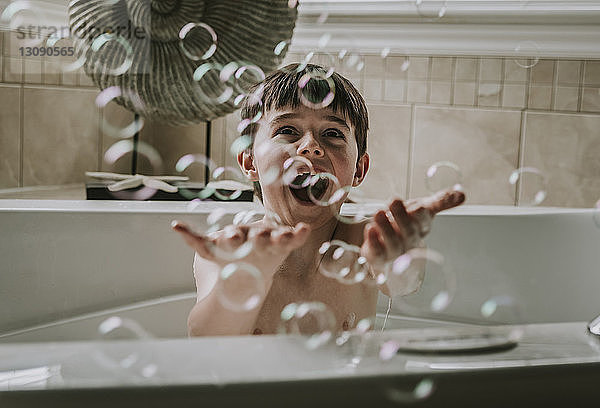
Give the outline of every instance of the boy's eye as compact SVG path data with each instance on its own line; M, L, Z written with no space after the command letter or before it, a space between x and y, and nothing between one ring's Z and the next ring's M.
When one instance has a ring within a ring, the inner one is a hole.
M295 129L294 128L289 126L285 126L285 127L280 128L274 133L276 134L293 135L297 133Z
M336 129L327 129L323 134L323 136L327 137L340 138L344 139L344 134L340 131Z

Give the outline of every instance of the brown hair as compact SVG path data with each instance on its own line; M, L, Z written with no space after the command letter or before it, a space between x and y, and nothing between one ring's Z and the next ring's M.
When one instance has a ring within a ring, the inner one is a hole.
M362 157L367 148L368 114L364 99L351 82L336 72L333 72L329 77L327 70L320 66L312 64L300 64L296 63L288 65L270 73L263 81L255 85L244 100L241 109L242 120L251 120L255 118L269 110L286 108L287 107L296 108L302 103L300 98L299 83L306 73L315 79L307 82L303 89L302 94L308 101L322 101L330 91L334 90L334 97L328 107L335 112L341 113L349 119L355 130L355 137L358 149L358 158ZM258 127L258 123L252 123L243 130L241 134L250 136L253 140ZM259 182L254 182L255 192L262 202L262 194Z

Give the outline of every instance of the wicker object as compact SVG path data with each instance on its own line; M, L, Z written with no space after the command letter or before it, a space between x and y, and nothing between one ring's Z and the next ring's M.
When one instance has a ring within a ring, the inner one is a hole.
M236 110L236 97L244 93L257 78L255 66L266 73L278 67L285 55L287 47L282 50L282 40L289 44L297 15L296 7L290 7L287 0L72 0L69 5L70 29L77 51L86 73L101 90L115 85L123 89L123 95L116 99L118 103L143 116L174 125L192 124L217 118ZM203 26L185 38L185 47L180 37L182 28L191 23ZM224 81L223 66L234 67L230 76ZM237 79L236 67L252 67ZM200 67L212 67L203 75L199 75ZM209 29L213 30L217 40L210 35ZM209 50L204 53L195 50Z

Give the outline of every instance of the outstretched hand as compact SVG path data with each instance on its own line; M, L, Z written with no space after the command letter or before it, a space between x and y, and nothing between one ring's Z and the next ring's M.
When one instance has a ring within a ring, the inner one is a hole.
M303 223L299 223L294 227L279 225L266 225L261 222L251 225L231 225L220 231L207 235L194 232L190 227L180 221L175 221L171 224L173 229L181 234L188 245L197 252L199 256L222 267L231 262L242 262L251 264L261 271L265 276L270 278L276 272L278 267L289 254L293 250L304 244L310 232L309 226ZM229 255L242 250L242 246L248 248L239 259L232 259Z
M455 207L465 202L465 195L462 191L454 190L444 190L427 197L403 201L399 199L393 200L386 211L380 210L374 215L373 220L364 227L364 239L360 254L368 261L376 275L384 272L385 265L412 248L423 246L423 238L429 233L431 222L434 216L441 211Z

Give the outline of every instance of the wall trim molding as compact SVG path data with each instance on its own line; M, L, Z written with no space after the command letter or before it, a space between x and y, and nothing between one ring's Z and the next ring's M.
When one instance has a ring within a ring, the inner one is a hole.
M600 59L600 0L577 1L563 0L526 1L516 0L449 0L445 1L423 0L418 8L415 0L327 0L301 0L298 21L290 49L293 53L319 49L326 52L349 48L365 54L380 54L384 49L393 53L413 55L475 55L516 57L523 56L534 56L542 58L575 58ZM323 35L327 33L332 37L324 44ZM445 6L445 12L440 19L437 14Z

